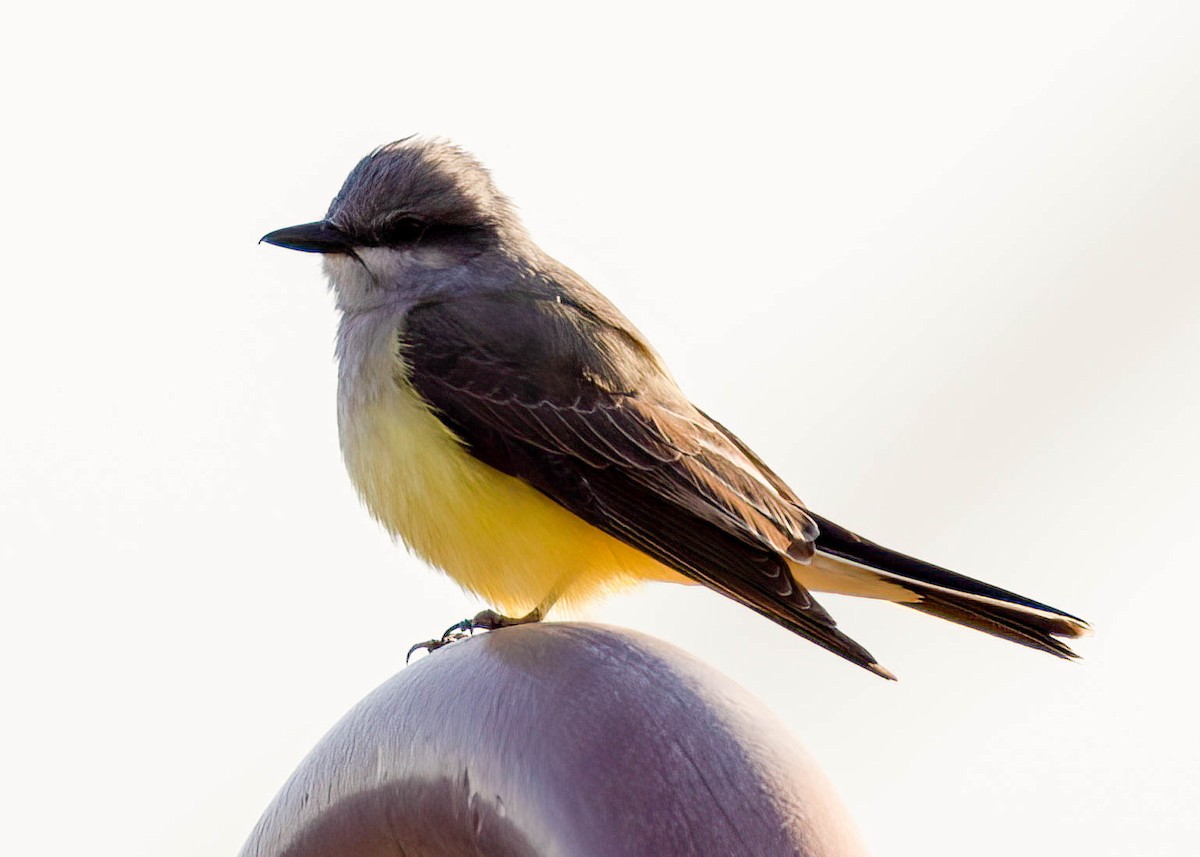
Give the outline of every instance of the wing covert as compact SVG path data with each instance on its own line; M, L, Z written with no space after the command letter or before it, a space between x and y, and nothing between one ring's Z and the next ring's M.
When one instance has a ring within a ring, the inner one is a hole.
M837 629L831 617L791 575L787 559L803 561L811 556L818 526L790 492L782 493L743 446L686 401L632 326L617 324L575 300L507 292L419 305L409 315L400 334L400 354L407 379L472 454L486 464L526 482L589 523L685 575L736 600L826 648L865 666L875 659Z

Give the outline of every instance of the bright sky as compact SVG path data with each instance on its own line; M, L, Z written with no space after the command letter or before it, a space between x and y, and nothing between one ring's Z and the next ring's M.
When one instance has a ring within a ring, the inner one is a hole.
M1187 855L1200 837L1200 753L1191 667L1200 524L1200 12L1188 3L1020 3L736 4L713 13L610 2L579 12L563 4L116 4L23 5L9 13L0 60L7 86L1 177L7 289L0 330L6 416L0 425L4 778L0 853L232 856L298 760L344 711L400 667L406 646L483 607L394 546L360 508L340 465L334 421L333 312L315 259L254 243L268 230L319 217L350 167L374 145L416 132L450 136L489 164L543 246L602 288L652 338L694 400L745 438L817 510L873 539L1082 614L1099 628L1074 666L892 606L824 599L844 627L902 678L886 684L710 593L663 586L597 605L586 618L643 629L693 652L743 683L786 719L835 783L876 855Z

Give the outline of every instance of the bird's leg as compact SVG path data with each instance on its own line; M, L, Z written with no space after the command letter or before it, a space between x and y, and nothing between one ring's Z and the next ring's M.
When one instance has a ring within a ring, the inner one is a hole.
M478 613L474 617L462 621L452 626L443 634L443 638L455 635L470 635L476 630L485 630L490 631L505 627L534 623L541 621L545 614L540 605L522 617L516 618L504 616L491 609L484 610Z
M502 628L540 622L558 598L560 593L557 587L555 591L526 615L518 618L508 617L490 609L483 610L473 617L454 624L444 632L440 639L434 639L414 644L407 653L406 662L411 659L412 654L421 648L432 652L456 641L472 636L475 630L485 630L490 631Z

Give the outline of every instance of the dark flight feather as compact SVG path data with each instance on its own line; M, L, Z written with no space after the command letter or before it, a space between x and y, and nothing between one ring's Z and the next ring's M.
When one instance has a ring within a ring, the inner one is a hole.
M421 304L410 312L399 337L407 379L474 457L502 472L525 481L584 520L677 571L741 603L815 643L879 674L890 676L865 649L837 629L834 620L791 575L787 556L802 560L810 556L818 528L811 516L789 493L781 494L725 432L682 398L653 353L628 322L579 280L568 298L541 279L530 286Z
M900 602L908 607L1067 659L1076 658L1075 653L1057 637L1076 638L1090 633L1090 628L1084 620L1047 605L992 585L914 558L871 542L832 522L814 514L820 529L817 550L886 573L888 579L919 595L921 600L914 602Z
M1078 656L1058 637L1077 638L1091 632L1084 620L1037 601L878 545L810 511L819 528L814 548L828 554L882 572L889 580L920 596L917 602L898 602L907 607L1063 658L1072 659ZM787 485L738 438L714 420L709 418L754 464L784 498L800 503Z

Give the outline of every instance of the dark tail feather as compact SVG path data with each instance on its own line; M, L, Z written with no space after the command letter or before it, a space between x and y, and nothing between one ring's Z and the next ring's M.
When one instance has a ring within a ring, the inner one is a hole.
M880 578L899 585L919 596L919 601L901 603L908 607L1067 659L1078 657L1060 638L1078 638L1092 631L1084 620L1039 602L874 544L831 522L814 515L820 529L816 545L819 551L878 573Z
M1057 639L1056 635L1076 637L1080 634L1064 634L1059 623L1043 622L1040 617L1016 609L1004 608L945 593L924 591L918 584L911 588L923 597L921 601L903 604L908 607L1023 645L1050 653L1065 659L1074 659L1079 657L1069 646Z

